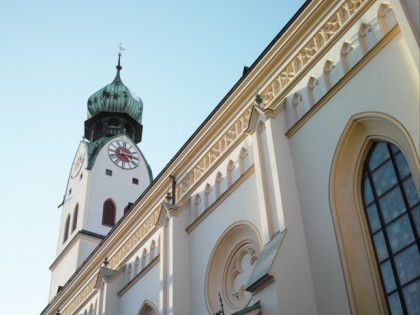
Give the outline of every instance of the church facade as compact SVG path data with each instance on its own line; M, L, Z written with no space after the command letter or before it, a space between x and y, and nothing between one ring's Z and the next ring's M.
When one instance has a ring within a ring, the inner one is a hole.
M420 314L420 192L419 2L415 0L338 0L334 1L307 1L243 76L156 178L152 177L148 164L140 149L143 103L121 82L119 61L115 80L89 98L84 140L79 145L70 173L63 205L56 260L51 265L52 278L48 304L41 314L89 315L202 314Z

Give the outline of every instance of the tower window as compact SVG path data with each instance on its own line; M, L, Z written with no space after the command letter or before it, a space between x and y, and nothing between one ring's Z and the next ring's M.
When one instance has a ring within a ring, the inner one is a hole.
M108 226L113 226L115 225L116 215L116 208L115 204L112 199L108 199L104 202L103 209L102 224Z
M132 183L136 185L140 184L139 183L139 180L136 178L132 178Z
M402 152L394 145L383 142L378 142L373 145L365 162L362 187L363 195L363 203L372 241L372 245L375 251L376 261L388 307L391 314L420 314L420 308L420 260L419 247L420 217L420 200L406 159Z
M72 191L72 189L69 189L69 191L68 195L71 195Z
M106 175L108 176L112 176L112 170L108 169L106 169Z
M80 174L80 179L78 180L82 180L83 176L83 173Z
M63 239L63 243L67 241L69 235L70 221L70 215L69 213L66 219L64 232Z
M79 206L78 203L77 203L74 210L73 217L72 228L72 232L75 231L76 227L77 227L78 213Z

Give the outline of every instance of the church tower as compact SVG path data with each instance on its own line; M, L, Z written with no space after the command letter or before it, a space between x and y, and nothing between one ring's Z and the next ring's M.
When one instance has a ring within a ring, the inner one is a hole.
M62 212L57 249L57 256L50 268L52 275L49 299L51 300L124 214L129 211L131 206L152 181L152 174L149 165L137 145L141 141L142 135L142 116L143 104L140 98L134 95L122 82L120 75L121 69L121 51L118 55L117 73L113 81L89 97L87 104L88 117L84 125L84 139L78 145L67 183L66 191L62 205Z

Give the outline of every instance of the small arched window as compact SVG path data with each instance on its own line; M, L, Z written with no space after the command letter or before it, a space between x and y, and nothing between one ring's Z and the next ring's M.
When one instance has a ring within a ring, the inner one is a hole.
M69 213L66 219L64 233L63 239L63 243L67 241L69 235L70 221L70 215Z
M74 232L77 226L78 215L78 211L79 207L78 202L75 207L73 215L72 228L72 232Z
M115 225L116 215L116 207L114 202L112 199L108 199L104 202L103 209L102 224L108 226L113 226Z
M394 145L386 142L376 142L372 147L365 162L362 186L364 208L375 253L376 261L388 307L391 314L420 314L420 262L419 246L420 218L420 201L408 163L402 151Z

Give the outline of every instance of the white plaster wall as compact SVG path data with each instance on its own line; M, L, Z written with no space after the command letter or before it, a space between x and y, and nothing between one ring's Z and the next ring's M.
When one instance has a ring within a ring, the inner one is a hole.
M399 34L372 60L359 72L317 113L290 139L291 145L307 243L319 314L349 314L347 297L329 204L329 178L333 156L341 134L352 115L362 112L382 112L392 116L404 125L410 134L419 154L420 137L419 132L419 83L417 71L401 33Z
M274 120L269 120L267 130L272 131L273 140L271 153L273 162L269 172L272 174L271 181L272 190L276 185L278 190L272 192L277 199L273 212L277 212L277 218L281 218L281 226L287 229L287 232L274 261L270 272L275 278L275 287L277 291L277 297L279 308L285 314L317 314L315 295L312 278L301 208L297 191L296 181L294 169L294 164L289 145L290 143L285 135L286 120L284 111Z
M124 272L119 272L110 280L106 280L103 283L103 303L105 306L100 315L113 315L120 314L120 308L122 305L120 299L117 294L121 288L123 284L124 280Z
M189 239L185 229L188 223L188 214L185 210L180 216L171 218L168 227L169 234L173 236L168 239L169 268L167 278L169 286L169 314L191 314L190 309L190 268L191 264L190 260L189 243Z
M85 209L85 205L86 193L88 181L88 177L90 172L86 170L87 164L87 155L86 155L82 166L77 176L73 180L70 173L69 174L68 182L66 188L63 207L61 209L62 213L60 226L57 245L57 257L60 253L79 230L82 229L83 220L82 220ZM70 222L69 236L66 242L63 242L64 231L66 219L69 214L71 219ZM79 204L78 216L76 228L72 233L73 215L76 204ZM85 144L82 141L76 151L77 152L80 146L85 146L85 151L87 151ZM79 178L82 173L83 175L82 179ZM71 194L69 194L70 188L71 190Z
M101 240L86 239L82 239L80 240L79 249L79 253L77 261L77 265L75 267L74 271L81 265L92 252L97 246L100 242Z
M253 297L252 303L250 305L254 304L258 301L260 301L262 310L262 314L267 315L285 315L290 313L286 312L290 309L286 307L283 309L279 306L277 294L277 288L275 283L271 283L262 290L257 293ZM305 313L295 313L300 314L311 315L312 313L303 312ZM293 312L289 314L294 314Z
M108 198L112 198L116 204L117 209L116 222L122 217L124 209L129 202L134 203L150 183L149 176L145 162L141 156L139 156L139 165L135 168L131 170L124 170L114 164L108 156L108 146L110 142L117 140L122 140L127 142L134 146L136 145L126 136L121 136L112 139L104 145L98 154L93 168L88 191L87 193L89 197L88 204L88 212L84 218L84 225L87 230L104 235L109 232L110 227L102 225L102 216L103 204ZM132 178L139 178L139 185L132 184ZM113 175L109 176L105 174L107 168L113 171Z
M150 270L138 281L126 292L120 297L120 308L118 314L121 315L132 315L138 314L139 310L145 300L151 301L158 309L159 303L159 288L160 284L159 275L159 264L157 264Z
M51 278L50 287L49 302L57 293L58 286L64 286L64 285L72 275L74 273L77 262L79 250L79 242L76 242L69 250L63 258L55 265L53 269L51 269L52 274Z
M253 173L230 195L202 222L189 234L190 242L190 286L191 314L207 314L207 308L204 293L206 272L211 253L218 239L229 226L236 222L245 220L252 223L260 232L261 227L259 213L260 210L256 196L256 185L255 174Z

